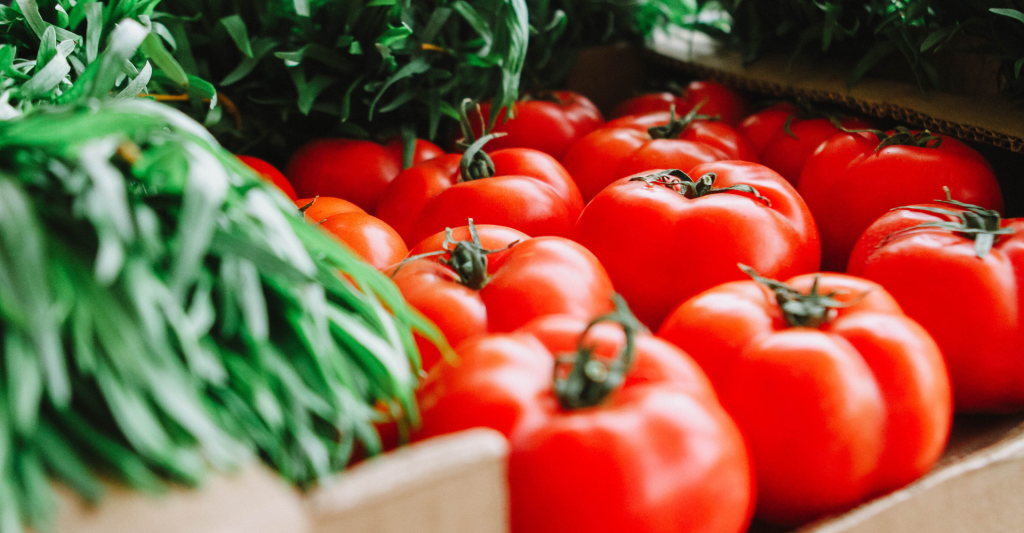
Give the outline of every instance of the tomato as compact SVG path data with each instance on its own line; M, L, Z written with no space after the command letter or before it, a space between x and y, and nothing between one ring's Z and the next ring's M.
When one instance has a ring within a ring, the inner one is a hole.
M758 154L749 140L734 128L718 120L699 119L690 121L685 124L683 131L670 137L706 144L718 149L730 160L741 160L753 162L758 162ZM629 128L646 133L651 128L663 127L670 127L673 120L672 114L668 111L651 113L646 115L632 115L612 120L605 124L605 128ZM707 115L696 115L701 118Z
M352 202L369 213L374 213L380 197L386 187L403 170L402 139L396 139L386 145L380 145L370 141L330 138L311 141L297 150L292 156L287 168L287 174L299 195L306 197L323 196L341 198ZM413 165L445 154L440 148L430 142L417 139L414 154Z
M597 107L583 95L568 91L552 91L528 96L515 104L515 116L506 121L506 110L500 110L493 132L502 132L508 135L489 141L488 148L494 150L509 148L532 148L548 154L560 160L575 141L604 124L604 119ZM475 136L481 136L483 124L490 120L491 102L481 103L479 112L474 111L468 116Z
M759 164L735 161L697 165L690 173L697 181L678 171L641 174L619 180L597 195L583 211L575 229L575 239L593 252L606 268L618 292L624 296L639 318L650 327L657 327L668 313L682 301L718 284L743 278L735 266L740 261L774 276L789 276L817 270L819 259L818 235L809 211L794 189L775 172Z
M927 202L942 195L944 186L948 186L954 196L962 201L1001 211L1003 206L1002 196L990 165L979 153L956 139L940 135L929 136L926 132L916 133L903 128L887 134L891 137L885 143L905 143L881 145L877 138L869 134L839 133L823 143L807 161L799 181L798 189L814 216L821 234L822 248L822 268L826 270L844 270L854 244L871 223L893 208Z
M611 116L615 118L631 115L641 115L657 112L669 111L670 107L674 105L677 113L684 114L703 102L701 112L713 116L717 114L726 125L735 126L747 115L747 104L744 98L730 88L713 81L693 81L677 96L667 92L647 94L627 100L616 107Z
M293 201L297 199L296 193L291 184L283 174L272 165L261 159L250 156L237 156L241 161L265 179L275 185Z
M649 335L630 329L634 349L624 349L624 334L603 323L586 332L587 324L582 319L551 316L539 320L515 332L474 338L458 347L459 366L439 365L428 375L420 395L423 425L416 439L480 426L494 428L508 437L510 443L509 476L512 533L633 533L676 532L737 533L746 531L753 499L750 466L742 436L718 403L705 377L685 353ZM602 382L590 379L583 368L608 379ZM581 334L592 353L581 354ZM570 357L559 365L556 385L556 358ZM571 393L581 389L594 395Z
M776 171L795 186L806 161L820 144L841 131L830 119L805 116L792 104L781 103L749 116L742 121L736 129L753 144L761 163ZM849 130L858 130L872 128L870 124L854 117L843 117L838 119L842 127Z
M607 311L613 288L603 267L591 253L575 242L559 237L530 237L513 229L488 225L476 226L478 237L473 238L467 226L453 229L450 239L436 234L412 249L416 254L450 251L437 257L413 260L392 271L393 280L409 303L437 325L453 347L472 336L489 332L509 332L539 316L547 314L565 314L585 318ZM431 367L438 359L438 352L425 342L419 342L424 369Z
M602 190L616 180L629 175L653 169L676 168L686 172L698 164L730 159L743 155L756 158L753 152L737 145L742 143L734 131L721 132L725 125L713 126L703 120L698 120L691 114L663 126L653 126L646 130L642 127L651 120L660 124L660 117L634 117L616 120L622 127L608 127L601 128L584 137L570 148L563 161L566 169L573 177L587 203Z
M450 227L464 225L468 217L482 223L511 227L532 236L554 235L567 237L582 208L582 200L578 189L562 165L551 156L535 150L523 148L512 148L493 152L489 157L494 165L480 174L474 174L471 163L466 172L459 168L464 156L476 162L486 162L485 155L447 155L414 166L401 173L386 190L376 214L398 231L410 246L428 236Z
M685 302L668 317L658 334L689 352L706 371L728 412L733 416L747 440L755 465L758 499L756 516L770 522L793 525L850 508L866 498L901 487L927 472L941 455L951 426L952 413L949 382L939 348L922 327L902 313L896 301L880 285L844 274L807 275L791 279L787 284L758 277L758 281L738 281L717 286Z
M402 260L408 251L400 236L389 226L379 219L370 215L354 204L343 199L325 197L299 199L295 201L296 206L303 209L305 220L327 232L346 245L363 259L378 269L383 269Z
M891 211L872 224L859 240L850 258L848 272L877 282L894 296L909 316L916 320L930 332L942 350L951 376L955 406L958 411L1018 411L1024 408L1024 244L1024 219L1001 220L997 212L958 203L932 203Z

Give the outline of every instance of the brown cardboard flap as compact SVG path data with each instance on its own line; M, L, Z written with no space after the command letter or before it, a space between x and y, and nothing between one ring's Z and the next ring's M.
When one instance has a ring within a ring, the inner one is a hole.
M104 499L99 507L89 506L68 489L59 485L55 486L58 496L58 511L55 532L67 533L309 533L310 523L298 492L266 467L255 465L233 475L212 477L199 489L176 488L167 494L156 496L141 494L121 485L109 484Z
M972 96L933 92L922 92L916 85L903 82L868 78L848 90L846 83L848 72L846 66L823 60L789 62L789 56L771 56L760 59L747 67L743 66L739 52L721 46L706 35L682 30L657 33L649 46L650 57L657 62L669 63L697 77L717 80L733 87L770 95L839 104L872 116L893 119L967 140L983 142L1018 152L1024 152L1024 107L1018 106L1002 95Z
M939 533L1024 531L1024 426L1019 426L995 444L949 461L911 485L868 503L844 515L801 528L798 533Z
M322 487L310 495L308 506L317 533L508 533L507 440L499 433L491 429L478 428L431 439L397 450L355 466L339 477L334 484Z

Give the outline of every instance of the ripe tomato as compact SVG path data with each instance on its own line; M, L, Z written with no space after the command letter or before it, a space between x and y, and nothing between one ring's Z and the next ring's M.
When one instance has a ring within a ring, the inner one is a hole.
M447 155L414 166L401 173L386 190L376 215L395 228L409 246L446 228L464 225L468 217L484 223L511 227L532 236L554 235L568 236L583 206L578 189L562 165L551 156L535 150L523 148L511 148L491 153L492 170L476 176L470 168L459 169L464 157L479 161L475 155L468 152L466 156Z
M352 202L369 213L374 213L380 197L386 187L402 170L402 140L397 139L383 146L370 141L343 139L319 139L308 143L297 150L292 156L287 168L287 174L299 195L306 197L323 196L341 198ZM440 148L430 142L417 139L413 165L445 154Z
M827 118L814 118L803 115L793 104L781 103L749 116L740 123L737 130L751 142L762 164L774 170L796 187L801 172L806 161L820 144L841 131ZM849 130L869 129L873 126L859 119L851 117L841 117L840 122L841 126Z
M1016 411L1024 409L1024 303L1024 219L1001 220L997 212L957 203L932 203L891 211L879 219L861 236L850 258L848 272L877 282L893 295L907 313L932 334L942 351L951 376L955 406L958 411Z
M510 441L509 476L512 533L647 533L675 531L718 533L738 533L746 530L753 501L750 467L742 436L718 403L704 376L685 353L645 333L630 330L631 350L622 332L601 323L586 332L587 324L580 319L555 316L540 319L513 333L473 338L458 348L459 366L439 365L428 375L420 395L423 425L416 439L481 426L502 431ZM555 362L568 354L570 361Z
M515 116L506 122L506 110L500 111L493 132L504 132L508 135L490 141L487 147L491 150L510 148L530 148L541 151L561 160L570 146L583 136L598 128L604 123L604 119L597 107L583 95L568 91L554 91L530 95L515 104ZM479 111L473 110L468 117L475 136L481 136L483 124L489 121L491 110L491 102L481 103Z
M740 160L754 162L758 162L758 154L749 140L734 128L720 121L701 119L707 115L696 115L697 119L686 122L681 133L674 133L668 138L676 138L706 144L718 149L730 160ZM645 133L652 128L661 128L672 127L674 118L670 111L652 113L645 115L631 115L609 121L602 127L611 128L631 128Z
M703 102L702 112L709 115L718 115L725 124L736 126L747 115L747 104L744 98L730 88L713 81L693 81L677 96L667 92L647 94L627 100L616 107L611 116L615 118L631 115L639 115L667 111L674 105L677 113L684 114Z
M775 172L759 164L736 161L726 161L695 166L691 172L697 181L679 171L635 176L617 181L596 196L584 210L576 226L575 239L593 252L606 268L618 292L622 294L640 319L650 327L657 327L668 313L682 301L708 288L744 276L735 268L736 262L744 262L774 276L789 276L817 270L819 259L819 242L814 223L807 208L794 189Z
M267 180L275 185L293 201L297 199L296 193L291 184L283 174L272 165L261 159L250 156L237 156L243 163Z
M903 486L927 472L942 453L950 429L952 414L948 376L938 347L924 329L901 312L897 302L881 287L868 281L841 274L802 275L784 284L771 280L731 282L709 290L684 303L670 315L658 334L690 353L707 372L726 410L733 416L747 440L755 464L758 500L756 516L771 522L792 525L852 507L863 499Z
M356 205L342 199L325 197L299 199L294 202L302 210L306 221L326 231L350 248L363 259L378 269L383 269L402 260L408 251L400 236L389 226L379 219L368 214Z
M447 238L444 234L432 236L412 249L417 254L446 251L435 258L416 259L392 270L393 280L409 303L437 325L453 347L472 336L489 332L506 332L514 330L538 316L549 314L567 314L579 317L588 317L607 311L613 288L604 269L591 253L576 243L560 237L531 237L512 229L499 226L476 225L478 237L474 238L468 226L455 228ZM419 342L425 370L437 362L439 354L429 343Z
M563 161L566 169L571 174L582 194L584 202L588 202L603 189L620 178L653 169L676 168L687 172L698 164L731 159L744 149L734 145L741 144L735 132L725 131L723 137L717 137L724 125L712 126L705 120L695 120L692 113L675 121L645 129L641 126L654 118L632 117L621 119L622 127L605 126L584 137L570 148ZM752 150L741 154L754 157Z
M990 165L979 153L955 139L940 135L928 137L927 132L915 133L903 128L889 134L886 145L870 134L839 133L823 143L807 161L799 181L798 189L814 216L821 234L822 248L822 269L844 271L854 244L871 223L893 208L927 202L942 195L944 186L948 186L953 196L965 202L1001 211L1003 206L1002 196Z

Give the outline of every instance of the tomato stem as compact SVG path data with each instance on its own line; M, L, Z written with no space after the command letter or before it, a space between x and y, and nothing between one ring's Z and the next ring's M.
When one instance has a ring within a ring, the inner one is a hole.
M572 410L597 406L622 385L626 374L632 366L635 349L635 339L638 332L647 332L646 328L637 320L622 297L614 293L611 297L615 305L614 311L593 319L579 337L576 354L558 357L554 369L554 392L562 408L566 410ZM625 342L623 347L609 363L594 358L594 346L586 344L586 337L592 327L603 322L612 322L621 326L625 334ZM570 366L569 371L565 371L566 366Z
M391 274L392 279L407 263L415 260L449 254L448 259L440 258L439 263L448 266L459 276L459 283L473 290L480 290L489 282L488 271L488 255L508 250L517 244L518 240L512 242L504 248L493 250L484 249L472 218L468 218L468 224L471 240L467 241L456 241L453 236L453 228L445 228L445 239L442 244L442 251L430 252L409 257L402 261ZM454 245L454 249L449 249L449 245Z
M670 107L670 121L664 125L651 127L647 130L652 139L677 139L690 125L695 120L709 120L713 121L720 120L720 115L708 115L698 114L700 108L707 103L707 98L692 108L687 114L681 117L677 117L674 103Z
M870 129L851 130L836 124L839 129L847 133L871 133L875 135L881 143L874 149L876 153L886 146L910 146L924 148L931 148L936 149L940 147L942 143L942 137L934 135L928 130L923 130L916 133L904 126L898 126L894 129L892 135L880 130ZM928 145L934 140L934 144Z
M957 211L925 206L903 206L892 210L916 210L952 217L955 221L935 222L928 222L898 231L886 237L885 243L900 235L926 228L940 228L950 230L970 239L974 240L976 257L983 258L990 252L995 242L996 236L1014 234L1013 228L1001 226L1002 219L998 212L975 205L953 200L949 188L944 186L946 200L934 200L938 202L948 204L964 209L964 211Z
M801 293L793 287L782 282L761 276L752 267L742 264L738 264L739 268L754 280L772 291L788 325L792 327L798 327L817 328L835 318L837 309L848 308L860 302L868 293L862 293L850 301L844 303L833 298L840 293L836 291L826 294L819 293L820 275L816 275L813 284L808 294Z
M713 194L736 192L750 193L770 207L772 201L762 195L752 186L745 184L739 184L727 187L716 188L712 187L718 176L713 172L706 173L695 181L688 174L678 169L671 169L652 174L630 178L630 181L643 181L648 184L661 185L687 198L693 199Z
M477 113L481 118L481 131L485 133L481 138L477 139L474 134L468 116L468 109L474 105L472 99L466 98L462 103L460 110L460 125L463 131L464 138L456 144L465 149L464 154L460 162L460 172L459 183L492 177L495 173L495 166L492 159L481 149L487 142L493 139L507 135L506 133L487 133L486 127L483 123L482 115L477 105Z

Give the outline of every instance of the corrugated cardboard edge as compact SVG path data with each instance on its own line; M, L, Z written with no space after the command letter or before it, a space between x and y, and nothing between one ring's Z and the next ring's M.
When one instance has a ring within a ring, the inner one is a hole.
M910 485L859 507L845 514L817 522L798 529L797 533L950 533L968 531L1024 531L1024 425L1020 425L995 444L947 463Z
M974 97L935 92L925 93L914 85L890 80L866 79L852 88L845 87L848 71L840 65L818 62L790 62L788 57L778 56L763 58L745 68L739 53L720 46L705 35L681 30L657 32L648 46L648 58L655 62L668 65L699 78L712 79L736 88L768 95L835 104L879 118L888 118L967 140L985 143L1017 152L1024 152L1024 109L1002 96Z
M504 533L508 532L507 441L500 433L489 429L477 428L420 442L354 466L329 486L322 487L310 495L307 505L313 520L315 533L409 533Z
M119 484L108 484L105 498L98 507L89 506L63 485L55 485L58 508L55 531L65 533L309 533L310 521L298 492L273 472L261 465L252 465L232 475L213 476L199 489L174 488L169 493L155 496L139 493Z

